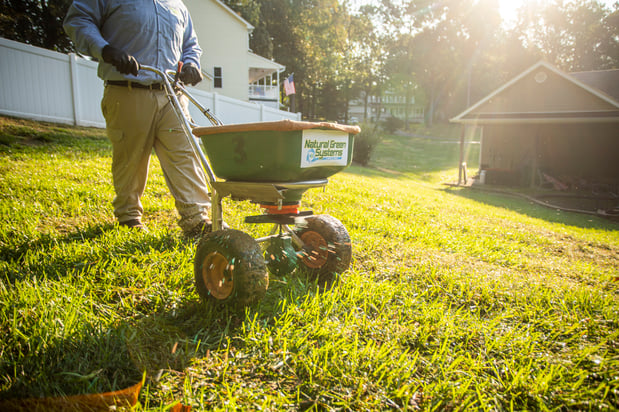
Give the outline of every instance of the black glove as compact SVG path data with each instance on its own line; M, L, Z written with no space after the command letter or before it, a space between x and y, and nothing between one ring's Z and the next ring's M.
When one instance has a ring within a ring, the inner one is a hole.
M104 62L108 63L114 66L120 73L125 74L132 74L137 76L139 68L139 64L135 58L127 53L108 44L102 50L102 55Z
M183 66L179 75L179 79L185 84L195 85L201 81L202 81L203 77L200 71L194 63L190 63L183 65Z

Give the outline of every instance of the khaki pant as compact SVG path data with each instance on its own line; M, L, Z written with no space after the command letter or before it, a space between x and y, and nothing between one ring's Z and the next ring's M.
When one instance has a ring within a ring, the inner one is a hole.
M175 200L175 205L180 215L179 226L185 231L191 229L203 220L209 218L210 202L204 174L190 144L182 131L177 118L166 96L164 91L113 86L107 85L101 104L106 123L107 133L113 147L112 175L116 195L113 201L115 215L119 222L123 222L134 219L141 219L143 211L140 199L146 187L150 156L153 148L159 160L168 187ZM183 97L180 101L187 113L187 99Z

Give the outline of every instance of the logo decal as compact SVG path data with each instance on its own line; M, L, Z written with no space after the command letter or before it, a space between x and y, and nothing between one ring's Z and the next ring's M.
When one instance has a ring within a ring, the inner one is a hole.
M324 166L346 166L348 163L348 135L346 132L330 130L307 129L303 131L301 161L301 168L317 167Z

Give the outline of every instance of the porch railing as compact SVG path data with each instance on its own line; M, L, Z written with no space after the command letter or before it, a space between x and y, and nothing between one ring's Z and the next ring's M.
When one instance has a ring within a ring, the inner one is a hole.
M251 84L249 87L249 100L263 100L278 101L278 95L279 91L277 86L264 85L260 85Z

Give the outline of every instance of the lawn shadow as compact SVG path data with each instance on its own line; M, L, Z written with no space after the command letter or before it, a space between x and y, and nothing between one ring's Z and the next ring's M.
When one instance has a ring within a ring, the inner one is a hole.
M149 405L149 407L164 407L174 399L182 399L184 395L182 381L191 367L203 368L205 364L216 367L222 362L227 362L228 352L242 351L251 323L256 322L263 326L275 324L284 307L280 302L285 299L288 304L299 305L310 295L322 293L316 282L305 281L303 276L286 279L281 277L273 278L265 297L260 301L248 307L240 307L203 300L192 294L174 309L170 309L136 319L131 326L132 334L127 340L127 352L136 369L144 373L148 387L149 395L164 392L161 405ZM209 378L209 373L204 379L217 381L221 378L216 373ZM175 383L171 394L169 389L171 381Z
M40 336L29 336L27 344L28 350L21 353L10 353L18 350L19 345L6 346L2 364L2 375L4 379L13 374L13 379L3 382L3 389L0 393L0 401L34 398L44 398L106 392L124 389L141 381L142 373L133 364L126 342L132 331L128 325L124 323L113 328L103 329L93 324L82 324L78 337L47 339ZM10 363L10 358L19 358L19 363ZM9 369L14 369L14 373L10 373Z
M309 294L321 293L318 286L304 275L295 274L285 277L272 277L265 299L248 308L238 308L203 301L193 292L178 301L165 304L166 308L153 313L143 313L144 308L135 308L135 315L109 327L107 321L92 317L83 319L71 336L51 339L40 335L24 336L6 345L0 365L3 389L0 393L0 407L8 399L28 400L32 398L44 398L101 393L126 389L146 378L146 384L155 392L162 390L160 380L163 375L182 375L195 360L208 357L209 353L224 350L233 345L242 346L244 324L257 319L263 324L274 324L284 308L280 303L284 298L288 303L301 304ZM48 252L54 245L96 239L104 235L106 231L115 230L115 225L103 224L86 230L78 230L55 239L45 234L38 239L23 243L17 250L30 251L47 256L32 270L7 275L13 285L20 280L42 276L52 280L62 280L63 276L79 276L79 270L87 270L82 264L99 256L75 256L69 263L66 256L57 256ZM178 236L170 234L159 237L137 234L122 245L124 254L130 256L148 251L144 249L163 249L170 243L178 243ZM14 252L13 259L23 259L23 255ZM102 302L92 302L96 306L110 307ZM148 236L148 242L144 242L144 236Z
M515 192L509 192L508 189L494 190L481 188L465 187L447 187L440 190L446 193L479 202L487 205L506 209L534 218L540 219L552 223L558 223L580 228L590 228L612 230L619 230L619 224L603 217L588 214L566 211L544 206L529 199L525 195Z
M77 405L68 400L60 399L67 397L94 398L103 393L125 390L139 383L145 376L147 385L157 385L157 380L163 371L171 371L181 373L194 357L204 356L209 349L216 349L221 341L234 329L229 326L234 322L233 316L221 314L215 317L203 318L189 326L186 322L192 318L186 314L196 314L200 302L190 304L176 313L168 311L123 322L117 326L103 329L92 325L85 326L79 332L80 337L73 337L38 343L39 349L21 356L18 365L12 365L6 360L2 362L3 376L11 376L10 369L15 368L17 376L9 382L5 381L0 396L0 410L81 410L82 400Z
M0 393L0 410L80 410L103 393L126 390L145 379L146 384L157 389L159 377L164 373L183 374L186 367L196 358L207 356L208 352L226 345L244 322L244 312L234 311L190 299L185 302L177 309L171 309L123 321L111 327L102 327L98 322L82 323L74 335L65 338L51 339L40 336L21 337L27 341L5 347L0 367L3 389ZM86 410L103 410L98 407ZM20 359L12 363L10 359Z

